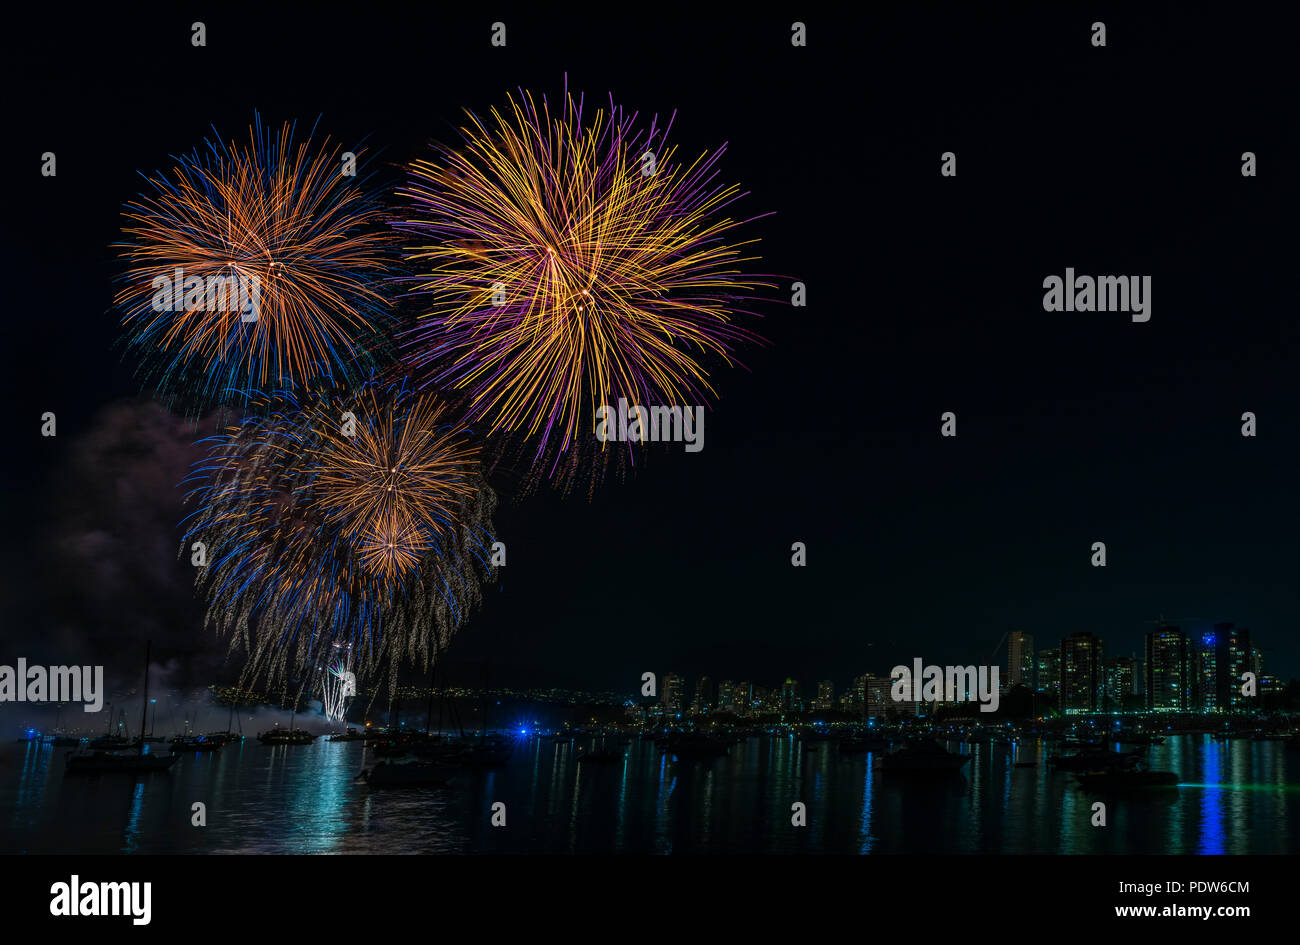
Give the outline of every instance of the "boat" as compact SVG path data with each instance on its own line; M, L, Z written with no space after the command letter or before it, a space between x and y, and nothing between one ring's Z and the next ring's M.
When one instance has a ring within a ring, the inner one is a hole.
M507 763L512 751L511 743L505 736L493 733L482 736L468 745L468 752L463 757L464 763L475 766L492 767L502 766Z
M349 727L345 733L338 733L330 735L327 740L330 742L343 742L350 741L365 740L366 736Z
M462 739L445 738L439 734L416 742L411 749L416 756L422 759L440 761L447 763L459 763L469 750L469 743Z
M372 742L370 747L375 756L384 758L395 757L401 757L410 753L413 747L409 740L405 739Z
M89 747L96 750L116 750L131 748L135 744L125 737L117 735L106 735L90 740Z
M243 743L245 737L242 731L242 719L239 723L239 731L234 731L236 704L232 699L228 719L228 725L226 730L207 733L206 738L217 742L222 746L237 742Z
M444 739L440 736L417 741L407 749L423 761L452 766L487 767L497 767L505 765L511 757L513 746L509 737L496 733L489 733L484 735Z
M168 770L177 759L176 755L144 754L96 750L83 753L74 752L69 754L66 761L65 774L136 773L149 773Z
M909 743L886 755L881 759L880 766L883 770L902 772L957 772L971 760L971 756L952 753L933 740Z
M1076 777L1083 788L1089 791L1105 791L1176 787L1179 781L1179 775L1173 772L1149 770L1142 762L1135 759L1130 763L1120 766L1088 771L1077 772Z
M311 744L317 736L303 730L293 729L280 729L276 728L259 734L257 738L262 744L271 746L282 745L296 745Z
M1120 730L1114 733L1114 741L1122 744L1141 745L1162 744L1165 740L1165 736L1156 733Z
M53 747L79 747L85 739L81 737L68 733L61 723L62 711L62 704L56 709L55 731L45 738Z
M674 755L679 761L712 759L730 753L730 744L725 740L704 734L696 733L679 733L669 737L661 745L661 751Z
M177 736L172 739L170 744L173 754L184 752L208 752L218 750L225 744L203 736Z
M436 762L402 762L382 761L362 772L361 777L370 787L416 787L445 786L450 784L454 767Z
M1116 752L1105 749L1087 749L1071 755L1054 756L1047 759L1047 765L1056 769L1075 772L1097 770L1122 766L1129 764L1140 756L1144 750L1138 749L1127 752Z
M140 774L166 771L178 760L174 754L163 755L145 752L145 741L139 739L134 753L114 750L90 750L83 752L69 752L66 759L65 775L115 773L131 773ZM151 640L146 648L143 712L147 713L148 702L148 669L151 652ZM143 732L145 720L142 716L141 732Z

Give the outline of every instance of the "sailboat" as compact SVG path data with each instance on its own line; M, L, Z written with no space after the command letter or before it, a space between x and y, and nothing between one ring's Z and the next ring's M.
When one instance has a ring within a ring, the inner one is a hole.
M958 771L971 760L971 755L954 754L932 739L920 739L904 745L881 758L880 767L885 770L899 772L949 773Z
M49 739L52 746L57 747L74 747L80 745L83 740L80 736L70 734L65 730L61 724L62 710L62 704L59 704L56 710L55 733Z
M146 753L144 736L148 707L149 664L151 653L151 640L146 647L145 675L141 730L142 736L136 744L136 753L110 750L96 750L85 752L71 752L67 755L65 775L76 774L124 773L142 774L168 770L177 759L174 754L162 755L154 753Z
M155 705L153 717L150 722L148 734L141 735L144 741L152 743L162 743L168 740L163 736L155 735L154 730L156 723L156 700L152 703ZM148 701L146 705L150 704Z
M118 724L120 729L125 729L125 711L120 709L117 713L111 713L108 720L105 734L89 741L90 748L95 749L117 750L133 747L128 737L124 734L112 732L112 724L114 716L122 716Z
M289 729L274 728L265 732L258 734L257 738L262 744L271 746L280 745L295 745L312 744L317 736L302 730L294 728L294 722L296 718L296 703L291 715L291 720Z
M213 737L201 735L177 735L170 742L171 749L174 754L185 752L193 752L197 753L218 751L223 747L226 742Z
M242 720L240 720L240 731L237 733L233 731L235 716L235 703L232 699L228 721L228 726L226 732L208 732L205 738L216 743L221 746L234 742L242 742L244 738L242 731Z
M513 745L508 737L499 733L489 733L488 724L489 701L488 696L488 665L486 661L482 665L480 682L482 698L481 708L482 716L482 728L477 742L471 745L464 761L471 766L496 767L505 765L511 756Z

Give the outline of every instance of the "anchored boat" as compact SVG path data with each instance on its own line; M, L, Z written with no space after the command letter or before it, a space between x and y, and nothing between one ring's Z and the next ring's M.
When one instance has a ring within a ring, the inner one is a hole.
M884 757L879 764L883 770L903 772L926 772L937 773L958 771L971 760L971 756L950 752L933 740L926 740L905 745Z
M69 752L66 760L65 775L113 773L150 773L168 770L177 759L174 754L164 755L146 753L144 738L136 743L136 752L105 750L93 750L85 752ZM144 688L143 713L147 713L148 701L148 669L151 651L151 643L147 643ZM145 719L142 714L141 732L144 731Z

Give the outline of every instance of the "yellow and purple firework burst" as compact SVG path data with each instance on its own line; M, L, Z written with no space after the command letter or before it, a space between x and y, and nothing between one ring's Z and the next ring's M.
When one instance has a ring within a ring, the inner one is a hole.
M687 163L666 140L672 124L637 129L637 118L612 105L584 115L582 102L566 92L558 113L526 93L484 122L471 114L458 147L436 147L435 159L415 161L400 192L413 206L398 228L427 242L409 248L408 258L420 268L410 292L424 303L421 317L399 340L403 358L424 383L464 396L468 419L486 422L488 433L524 438L537 474L567 489L575 478L593 479L618 450L595 443L596 411L623 398L638 405L704 405L716 396L708 375L708 361L732 365L737 344L760 340L738 322L758 290L773 287L766 277L743 275L749 241L731 242L740 224L723 213L741 194L736 186L716 185L717 162L725 147Z

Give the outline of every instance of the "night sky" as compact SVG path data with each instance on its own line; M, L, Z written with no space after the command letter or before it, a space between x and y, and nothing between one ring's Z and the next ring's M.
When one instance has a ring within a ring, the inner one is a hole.
M760 237L761 267L807 283L808 307L770 305L757 329L769 344L743 352L745 369L718 369L702 452L658 451L632 478L585 497L503 495L496 525L510 552L502 586L461 633L450 658L465 668L487 657L494 683L634 691L644 670L775 683L786 676L838 683L903 662L985 662L1004 631L1022 628L1043 648L1080 629L1104 637L1107 656L1142 654L1142 637L1162 614L1190 630L1225 619L1250 628L1272 674L1300 673L1296 475L1300 421L1294 248L1300 156L1296 119L1295 9L1224 14L1224 8L1125 4L1047 11L1005 4L977 13L934 7L896 11L703 14L619 5L597 17L483 7L468 16L430 7L227 11L225 5L177 4L151 14L104 8L73 14L47 3L6 32L6 274L4 528L0 548L6 654L59 663L99 657L133 669L148 634L161 661L224 648L202 629L188 564L165 525L179 498L161 467L142 477L140 456L84 441L109 406L141 395L111 304L120 208L152 173L211 133L242 138L256 108L270 125L295 118L349 144L364 138L392 165L426 154L430 138L452 140L464 106L482 113L521 87L554 96L568 86L648 115L676 113L673 142L692 155L727 142L722 176L743 184L750 236ZM1069 267L1079 273L1152 276L1152 320L1139 325L1122 313L1045 313L1042 280ZM60 553L69 535L131 531L131 521L161 523L162 542L124 533L102 553L135 556L112 567L70 567ZM790 47L790 21L808 22L808 48ZM491 21L507 22L508 47L489 46ZM940 413L957 413L958 437L940 438ZM1092 542L1107 542L1108 567L1089 566ZM56 411L58 437L41 438L39 416ZM208 47L190 47L192 21L207 23ZM940 177L940 154L957 153L958 177ZM1089 44L1092 21L1107 22L1107 48ZM808 567L791 567L791 542L807 543ZM58 177L40 177L43 151L57 153ZM1255 412L1260 435L1242 438L1240 415ZM1258 155L1259 177L1240 175L1245 150Z

